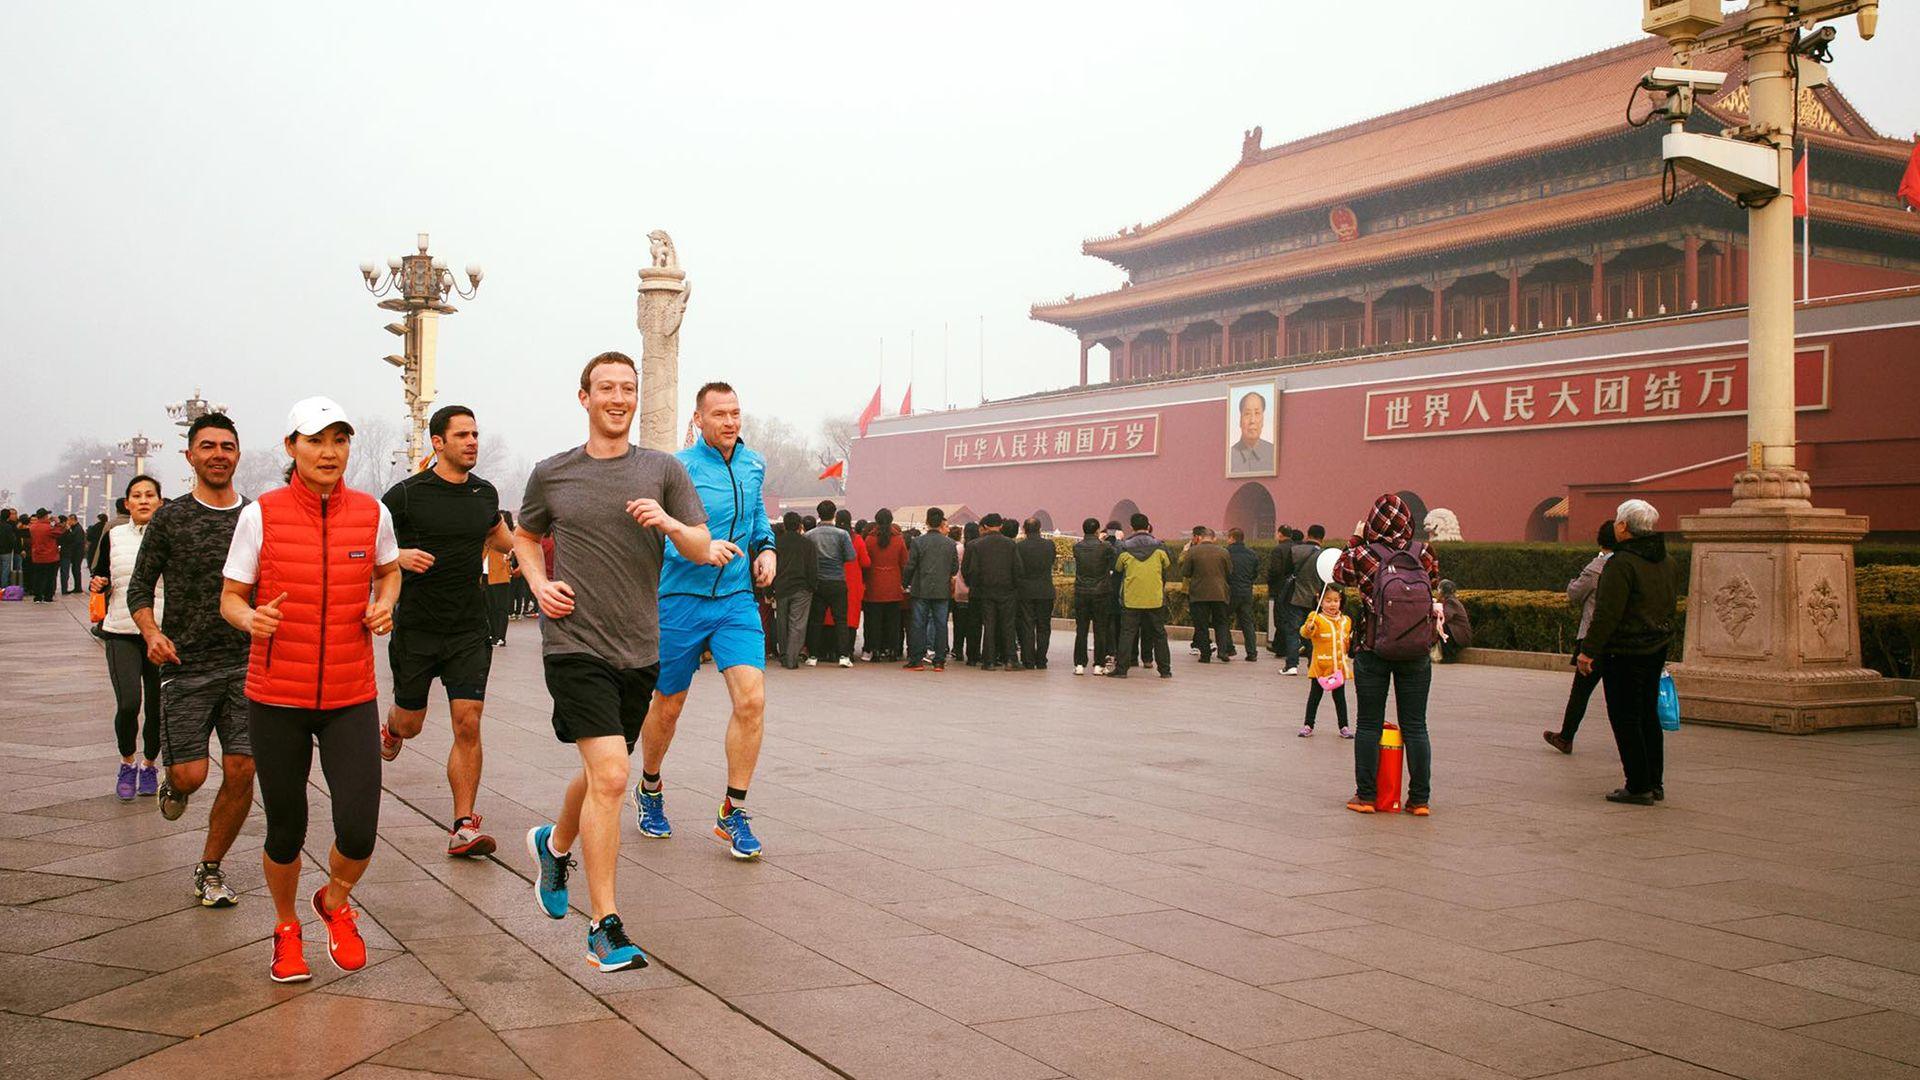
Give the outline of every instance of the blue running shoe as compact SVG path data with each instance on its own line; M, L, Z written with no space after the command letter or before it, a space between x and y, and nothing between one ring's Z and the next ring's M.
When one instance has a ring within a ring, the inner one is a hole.
M630 941L617 914L609 914L590 928L588 936L588 961L603 973L647 967L648 962L644 952Z
M717 818L714 832L717 837L729 843L730 854L737 859L747 860L759 857L762 849L761 843L753 833L750 824L750 816L744 809L734 808L732 812L723 814Z
M638 827L643 836L651 838L666 838L671 836L671 826L664 812L664 790L649 793L637 784L634 790L638 807L637 815Z
M570 854L558 857L552 854L548 843L554 828L551 824L534 827L527 833L527 848L535 863L537 875L535 884L538 903L547 917L558 920L566 916L569 906L568 874L577 864Z

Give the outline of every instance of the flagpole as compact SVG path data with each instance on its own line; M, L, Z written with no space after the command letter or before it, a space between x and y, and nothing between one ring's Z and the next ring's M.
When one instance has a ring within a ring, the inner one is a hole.
M950 338L950 324L943 321L943 350L942 373L943 408L950 408L952 403L949 388Z
M1809 139L1803 152L1803 163L1806 173L1806 200L1807 204L1804 208L1802 231L1802 300L1812 300L1810 289L1811 207L1811 186L1810 159L1811 143Z
M985 404L986 396L984 388L984 317L982 313L978 318L978 331L977 335L979 352L978 369L980 403Z
M910 328L909 337L909 379L908 394L910 395L915 380L916 368L916 331Z

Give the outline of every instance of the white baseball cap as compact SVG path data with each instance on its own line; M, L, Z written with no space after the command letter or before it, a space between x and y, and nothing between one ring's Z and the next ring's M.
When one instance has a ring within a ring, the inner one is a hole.
M349 434L353 434L353 427L344 409L331 399L323 396L317 396L303 399L292 406L288 416L288 434L315 435L336 423L346 425Z

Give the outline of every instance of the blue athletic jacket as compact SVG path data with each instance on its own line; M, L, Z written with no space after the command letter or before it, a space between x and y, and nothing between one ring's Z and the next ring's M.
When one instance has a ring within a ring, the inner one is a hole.
M692 446L675 454L689 472L707 516L707 526L713 539L731 541L747 554L720 568L688 562L671 543L667 543L660 584L660 595L688 595L713 598L752 592L751 562L756 555L774 547L774 539L761 496L766 464L763 457L739 440L730 462L702 437Z

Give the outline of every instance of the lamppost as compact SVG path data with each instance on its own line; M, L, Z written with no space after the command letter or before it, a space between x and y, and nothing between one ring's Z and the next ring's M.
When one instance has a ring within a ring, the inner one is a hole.
M403 353L384 356L385 361L399 369L409 416L409 433L406 451L409 470L418 467L424 455L428 415L437 392L435 373L437 345L437 321L440 315L455 313L458 309L444 301L451 294L468 301L476 295L484 273L479 264L470 262L465 269L468 286L462 289L443 259L429 255L427 232L416 236L416 253L387 260L384 274L372 260L361 263L359 269L367 290L376 297L399 294L379 302L380 309L403 313L403 321L386 324L385 330L404 339Z
M1721 34L1721 0L1643 0L1643 29L1669 40L1676 68L1654 68L1640 86L1668 92L1662 154L1669 168L1683 168L1734 196L1748 212L1749 263L1747 461L1734 478L1731 506L1708 508L1680 519L1680 530L1692 544L1683 663L1673 666L1684 714L1693 719L1797 734L1851 727L1915 726L1915 703L1863 665L1855 589L1853 545L1869 532L1867 517L1812 504L1809 477L1796 463L1792 137L1801 105L1825 80L1833 29L1818 23L1856 13L1861 39L1875 36L1878 0L1749 0L1743 22ZM1731 47L1743 51L1748 122L1719 136L1683 130L1696 91L1716 91L1725 76L1688 66L1694 57Z
M73 514L73 501L77 486L70 482L63 482L56 486L66 494L66 505L65 512L68 516Z
M92 472L83 472L69 475L69 482L79 492L81 499L80 513L83 519L89 514L91 483L97 478Z
M131 456L135 474L146 472L147 460L153 451L159 447L159 443L150 439L143 434L136 434L133 438L119 443L119 448L122 452Z
M114 502L113 489L113 478L115 470L127 467L128 462L110 458L90 460L89 464L99 472L94 478L103 480L103 512L110 513Z

